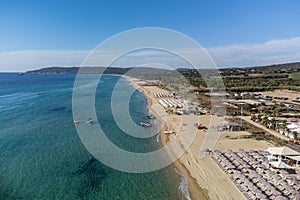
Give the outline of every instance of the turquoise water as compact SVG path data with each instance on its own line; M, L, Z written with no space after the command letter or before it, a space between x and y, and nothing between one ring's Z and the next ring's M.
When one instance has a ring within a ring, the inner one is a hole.
M177 174L172 166L154 172L142 174L133 174L117 171L106 166L92 157L81 143L73 123L72 110L72 89L76 75L27 75L22 76L12 73L0 73L0 195L0 199L129 199L185 199L179 188L182 188L181 177ZM110 112L110 94L114 84L120 77L106 75L100 82L105 86L97 89L96 103L95 107L98 115L99 123L103 125L114 143L123 148L139 152L149 151L161 147L155 137L148 139L136 139L125 134L119 129L113 121ZM148 113L147 108L147 100L141 93L136 91L133 95L130 102L130 113L135 122L146 121L145 117ZM125 80L121 80L125 88L131 87Z

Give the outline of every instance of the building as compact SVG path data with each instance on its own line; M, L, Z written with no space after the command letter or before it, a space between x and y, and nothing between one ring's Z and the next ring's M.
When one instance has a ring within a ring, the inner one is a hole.
M227 130L232 131L244 131L245 129L245 127L244 127L240 124L233 122L229 122L227 125Z
M288 147L285 146L281 147L270 147L266 150L269 154L267 157L268 160L270 165L275 168L280 169L293 169L297 167L300 167L300 153Z

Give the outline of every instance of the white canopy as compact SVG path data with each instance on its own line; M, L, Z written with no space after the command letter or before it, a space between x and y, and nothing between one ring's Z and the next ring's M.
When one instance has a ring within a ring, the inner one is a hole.
M294 168L281 161L272 161L274 162L269 162L270 165L275 168L282 169L292 169Z
M289 156L295 156L299 155L300 157L300 153L290 148L286 147L270 147L266 150L271 154L274 155Z

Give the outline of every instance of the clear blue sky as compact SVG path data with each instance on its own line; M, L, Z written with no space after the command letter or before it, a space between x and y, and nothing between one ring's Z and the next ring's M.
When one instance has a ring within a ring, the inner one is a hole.
M185 1L181 0L123 0L118 1L112 0L103 1L99 0L76 1L72 0L67 1L45 0L8 0L4 1L0 0L0 52L9 52L29 50L90 50L103 40L112 35L128 29L148 26L163 27L173 29L188 35L207 48L226 46L234 44L259 44L273 40L284 40L300 36L300 0L204 0Z

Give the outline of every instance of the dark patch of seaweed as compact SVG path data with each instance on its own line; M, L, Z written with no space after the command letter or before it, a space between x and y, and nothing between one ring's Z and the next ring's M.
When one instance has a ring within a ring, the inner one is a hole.
M77 196L81 199L83 199L88 196L89 192L93 190L100 186L103 181L108 174L108 168L106 167L101 163L93 157L91 157L87 162L83 163L82 164L75 173L75 175L82 176L84 176L83 181L80 188L78 188Z
M65 106L59 106L61 107L56 107L48 110L51 112L60 112L65 111L66 112L70 112L72 111Z

